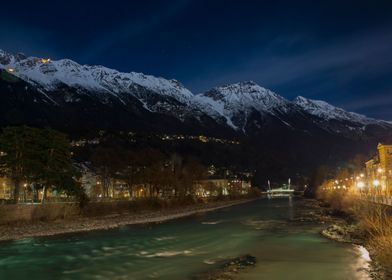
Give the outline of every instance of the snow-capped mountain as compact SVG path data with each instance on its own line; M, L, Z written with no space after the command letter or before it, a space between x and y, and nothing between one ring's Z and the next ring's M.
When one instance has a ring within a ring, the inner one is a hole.
M392 126L391 122L370 118L363 115L352 112L345 111L344 109L334 106L324 101L308 99L301 96L299 96L292 101L301 108L305 112L314 117L313 122L323 129L333 133L348 137L362 137L366 135L372 134L376 131L381 130L391 130Z
M221 116L225 118L229 126L244 131L249 117L252 113L257 112L264 115L266 114L275 115L282 113L287 113L293 105L291 102L271 91L262 87L251 81L248 81L214 88L204 93L195 96L195 99L198 105L205 108L205 112L214 117Z
M169 80L139 73L132 72L128 73L124 73L101 66L95 66L81 65L69 59L63 59L56 61L44 58L30 57L26 57L21 54L15 56L0 50L0 68L9 69L13 69L13 74L32 83L35 83L47 90L51 90L56 89L59 84L64 84L73 87L80 87L98 92L96 93L109 91L115 93L131 91L133 86L141 86L164 95L172 97L185 102L194 96L190 91L185 88L176 80Z
M304 134L328 133L350 138L358 138L368 134L372 134L392 130L392 123L373 119L335 107L325 102L298 97L291 101L251 81L216 87L204 93L194 94L176 81L133 72L125 73L102 66L81 65L69 59L51 60L46 58L28 57L21 54L14 55L0 50L0 68L2 72L0 79L0 87L2 91L0 108L4 111L2 123L6 124L17 119L47 124L63 124L70 129L75 126L81 126L107 129L108 127L125 129L137 127L144 130L159 129L185 130L191 133L207 132L222 133L238 133L244 135L260 135L274 132L295 131Z
M205 108L203 111L213 117L224 117L228 125L237 130L245 131L249 130L249 122L256 124L256 127L260 127L269 119L275 119L274 125L283 124L291 128L302 126L302 129L306 129L312 125L316 125L320 128L334 133L344 134L346 129L351 135L356 129L359 134L368 126L373 125L379 125L391 128L391 123L384 121L374 119L336 107L323 101L313 100L300 96L290 101L275 93L258 85L252 81L248 81L214 88L204 93L194 96L200 107Z
M369 124L380 123L380 121L375 119L369 118L363 115L352 112L348 112L343 109L334 106L324 101L308 99L302 96L298 96L292 101L299 106L308 113L322 119L329 120L348 121L352 122L356 122L359 124Z
M81 65L69 59L63 59L56 61L45 58L27 57L21 54L17 55L13 55L4 51L0 50L0 67L8 71L14 75L46 92L56 91L60 87L65 86L93 93L102 100L107 100L107 95L112 95L125 104L127 97L131 96L137 98L143 105L145 109L153 112L165 111L170 113L173 108L181 104L189 105L194 95L176 80L169 80L139 73L132 72L128 73L124 73L101 66L95 66ZM73 98L67 95L66 102L77 102L79 97ZM164 98L157 101L157 96ZM177 114L178 117L183 117L183 114Z

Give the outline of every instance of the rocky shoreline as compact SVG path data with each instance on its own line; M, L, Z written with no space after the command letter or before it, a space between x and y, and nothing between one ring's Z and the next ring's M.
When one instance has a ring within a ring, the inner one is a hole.
M307 203L310 207L314 208L313 216L314 220L318 220L318 222L327 226L320 231L321 235L329 239L337 242L354 244L355 245L361 246L366 249L370 256L369 255L370 262L369 273L372 278L376 280L388 279L390 278L386 278L385 270L375 261L370 257L375 255L374 250L366 244L365 237L354 220L349 216L342 213L335 213L324 203L314 199L309 199Z
M167 221L197 214L216 210L240 204L249 202L256 199L242 199L239 200L212 202L205 204L198 204L186 206L180 208L166 209L154 211L147 211L140 213L119 214L96 217L82 217L72 220L60 220L48 222L43 222L39 221L32 223L23 223L12 225L0 225L0 241L8 241L21 239L25 238L50 236L71 233L84 232L98 230L105 230L127 225L131 225L153 223L159 223Z
M371 248L365 247L364 237L353 222L349 216L345 216L341 213L335 213L323 203L314 199L303 199L298 203L301 203L300 210L297 217L286 221L288 223L294 226L300 224L320 224L320 234L329 239L339 242L348 243L360 246L369 251L371 256ZM232 280L237 279L240 274L245 273L251 269L256 265L256 258L250 255L244 255L232 259L222 260L217 268L195 276L191 279L196 280L206 279L209 280ZM376 262L372 260L366 269L374 280L387 279L382 268ZM277 226L278 230L282 224L278 224Z

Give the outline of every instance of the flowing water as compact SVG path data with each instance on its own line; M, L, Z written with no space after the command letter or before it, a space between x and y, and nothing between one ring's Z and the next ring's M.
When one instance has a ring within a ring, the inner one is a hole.
M315 224L298 221L307 209L303 209L301 199L280 198L271 200L263 199L213 212L163 223L140 226L127 226L112 230L91 232L46 238L34 238L11 242L0 243L0 279L27 280L66 279L191 279L195 275L214 269L220 265L223 260L247 254L257 257L256 267L239 274L237 279L326 279L370 279L367 270L370 261L365 248L347 244L341 244L325 239L318 234L320 227Z

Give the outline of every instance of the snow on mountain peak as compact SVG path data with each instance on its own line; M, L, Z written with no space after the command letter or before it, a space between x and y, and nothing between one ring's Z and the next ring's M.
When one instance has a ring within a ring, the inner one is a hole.
M367 124L371 123L378 122L377 120L369 118L363 115L352 112L345 111L344 109L334 106L324 101L318 100L314 100L306 98L302 96L297 96L293 101L296 105L300 106L303 110L310 114L326 120L334 120L355 122L363 124Z
M254 82L250 81L245 82L241 82L233 84L217 87L203 94L206 98L207 97L211 98L215 100L220 100L227 105L233 105L237 104L241 107L253 108L259 111L269 111L274 108L287 104L289 101L277 94L267 89L260 86Z
M290 106L290 102L281 96L267 89L260 86L252 81L246 81L213 88L213 89L201 94L195 96L196 101L204 108L206 112L216 117L222 117L226 119L227 124L236 129L244 129L247 117L254 111L256 111L262 114L274 114L278 111L287 112ZM213 114L210 112L216 112Z
M177 80L170 80L134 72L125 73L102 66L81 65L69 59L51 60L47 58L27 57L23 54L14 55L0 49L0 69L5 69L14 75L39 88L45 95L55 91L62 85L66 85L72 88L83 89L80 94L86 93L100 97L106 94L116 97L124 104L123 97L127 95L134 97L140 101L146 110L170 114L182 120L187 116L200 117L200 112L214 119L219 123L224 122L232 128L245 131L248 121L255 111L261 119L268 115L280 120L286 125L291 126L288 119L281 116L293 113L303 114L305 112L323 120L335 120L355 123L355 126L387 122L371 119L359 114L348 112L323 101L314 100L299 96L292 101L286 99L270 90L263 87L252 81L247 81L216 87L206 92L195 95L187 89ZM77 102L78 98L73 99L71 95L66 102Z
M124 93L131 93L135 86L140 86L163 95L172 97L182 102L189 103L189 100L193 97L192 93L175 80L169 80L135 72L125 73L102 66L95 66L81 65L74 61L67 59L62 59L57 61L44 58L15 56L0 49L0 68L8 69L13 68L13 74L30 83L37 84L47 90L53 90L57 88L59 84L63 84L73 87L79 87L100 92L109 92L113 94Z

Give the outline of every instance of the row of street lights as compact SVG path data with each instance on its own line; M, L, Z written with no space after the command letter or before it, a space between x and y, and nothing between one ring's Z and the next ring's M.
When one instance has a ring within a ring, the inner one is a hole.
M382 168L378 168L376 174L373 178L366 179L365 174L361 173L355 176L344 178L346 179L339 179L331 180L327 185L323 187L323 190L359 190L362 194L366 189L368 193L372 193L376 191L380 196L382 192L387 190L387 181L384 175L383 177L384 171Z

